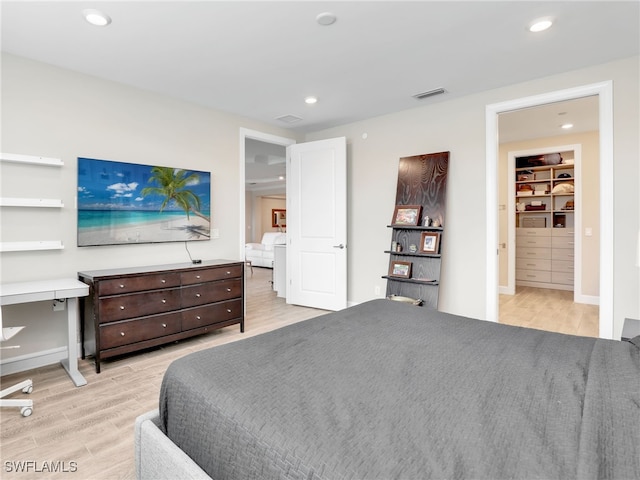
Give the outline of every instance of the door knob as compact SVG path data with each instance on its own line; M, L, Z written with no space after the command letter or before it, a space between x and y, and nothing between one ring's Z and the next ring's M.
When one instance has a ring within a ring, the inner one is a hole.
M335 248L344 249L345 247L342 243L338 245L334 245L333 248Z

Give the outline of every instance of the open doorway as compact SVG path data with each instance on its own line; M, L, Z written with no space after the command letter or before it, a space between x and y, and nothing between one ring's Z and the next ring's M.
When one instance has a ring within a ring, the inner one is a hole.
M278 215L274 222L273 212L286 212L286 147L281 145L266 142L254 139L248 138L245 141L245 195L246 199L245 214L245 234L247 243L260 243L263 233L277 231L283 232L286 227Z
M612 88L611 81L535 96L487 106L487 138L486 142L487 192L487 311L487 320L498 321L498 285L499 281L498 258L500 249L498 230L499 223L498 174L498 154L499 148L498 125L498 116L502 113L596 95L598 99L599 114L598 119L600 171L599 185L600 199L600 269L599 288L600 298L599 321L599 337L604 338L613 338L613 224L613 155Z
M260 242L263 229L272 230L271 223L260 213L264 210L268 212L269 220L271 208L277 209L286 199L286 146L297 143L294 139L277 136L257 131L241 128L240 133L240 154L239 158L240 180L240 210L244 215L240 223L240 258L245 258L245 246L247 242ZM265 201L262 206L263 196Z

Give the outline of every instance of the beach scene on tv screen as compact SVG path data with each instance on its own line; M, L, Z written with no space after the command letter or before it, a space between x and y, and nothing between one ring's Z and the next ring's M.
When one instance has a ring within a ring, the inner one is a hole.
M84 158L78 158L78 246L85 246L206 240L210 238L211 189L209 172L187 170L169 167Z

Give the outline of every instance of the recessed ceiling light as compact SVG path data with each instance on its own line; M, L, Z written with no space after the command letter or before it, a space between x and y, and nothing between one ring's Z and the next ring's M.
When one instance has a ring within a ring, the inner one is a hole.
M331 25L336 22L337 18L333 13L328 12L324 12L317 15L316 19L317 23L323 26L327 26Z
M533 21L529 26L529 31L535 33L540 32L546 30L551 27L553 23L550 18L540 18Z
M111 19L109 16L98 10L92 9L87 9L83 11L83 15L87 22L95 26L106 26L111 23Z
M564 129L569 129L573 128L574 125L570 123L568 123L561 125L561 128Z
M317 103L318 100L317 97L313 96L309 96L305 98L305 103L311 105Z

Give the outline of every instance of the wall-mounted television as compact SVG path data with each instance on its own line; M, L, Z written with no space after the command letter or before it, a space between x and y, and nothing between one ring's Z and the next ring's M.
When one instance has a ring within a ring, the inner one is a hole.
M78 207L77 230L78 247L91 246L126 244L195 241L210 240L211 192L211 173L177 168L78 157L77 203Z

